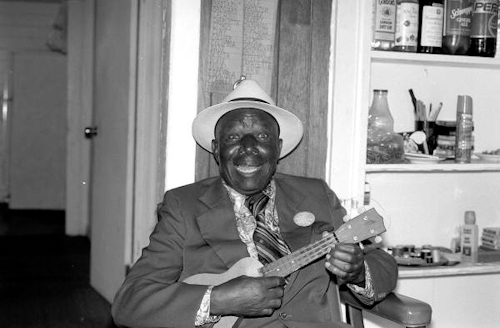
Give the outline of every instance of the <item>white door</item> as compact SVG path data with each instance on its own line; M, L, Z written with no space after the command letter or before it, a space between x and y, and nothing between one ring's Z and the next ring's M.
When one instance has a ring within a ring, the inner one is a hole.
M129 261L131 250L131 230L133 206L134 134L135 128L136 58L137 0L100 0L95 2L95 9L94 108L93 122L98 134L92 139L91 206L90 214L91 236L91 285L109 301L113 299L114 295L124 279L126 271L125 264Z

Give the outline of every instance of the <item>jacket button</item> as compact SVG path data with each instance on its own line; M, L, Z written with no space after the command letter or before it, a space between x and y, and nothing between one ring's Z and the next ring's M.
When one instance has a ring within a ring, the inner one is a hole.
M280 311L279 316L282 320L285 320L287 316L287 313L285 312L281 312Z

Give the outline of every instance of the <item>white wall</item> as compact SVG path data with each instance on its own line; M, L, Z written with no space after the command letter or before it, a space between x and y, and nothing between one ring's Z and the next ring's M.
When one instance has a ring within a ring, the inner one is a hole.
M200 0L172 0L172 14L170 63L168 117L165 178L165 186L166 190L190 183L194 181L196 144L191 133L191 124L197 113L198 89L198 75L200 24L200 12L201 4Z
M426 173L370 173L366 175L371 187L371 197L373 205L385 215L388 232L384 236L384 241L387 245L408 244L414 244L419 247L426 244L449 247L458 226L463 223L464 213L467 209L475 211L479 229L489 226L500 226L500 174L496 172Z

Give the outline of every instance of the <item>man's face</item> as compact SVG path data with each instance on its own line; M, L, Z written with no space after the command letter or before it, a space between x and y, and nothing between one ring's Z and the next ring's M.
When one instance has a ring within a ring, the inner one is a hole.
M231 111L220 118L216 126L215 133L215 138L212 142L212 151L219 166L220 174L227 184L240 193L246 195L252 195L264 189L274 175L281 151L282 141L279 137L279 126L271 115L261 110L250 108L244 108Z

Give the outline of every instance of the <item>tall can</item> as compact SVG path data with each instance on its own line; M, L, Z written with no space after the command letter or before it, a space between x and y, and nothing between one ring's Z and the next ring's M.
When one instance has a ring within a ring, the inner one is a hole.
M441 49L443 54L460 55L464 55L468 52L470 44L470 39L473 4L473 0L445 0L444 5L444 12L442 48Z
M498 0L475 0L473 5L471 35L470 34L471 41L468 54L472 56L495 57L497 36L498 20Z
M396 28L396 0L372 0L372 38L371 43L372 49L379 50L391 50L394 45Z
M393 50L397 51L412 52L416 52L418 45L419 23L419 0L397 0L396 34L395 45Z
M473 107L472 98L467 95L459 95L457 101L456 131L455 154L455 162L460 163L470 163L471 161L472 150L473 112Z

